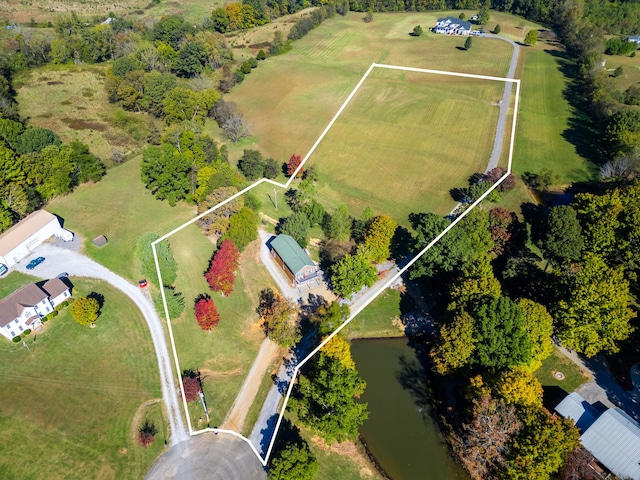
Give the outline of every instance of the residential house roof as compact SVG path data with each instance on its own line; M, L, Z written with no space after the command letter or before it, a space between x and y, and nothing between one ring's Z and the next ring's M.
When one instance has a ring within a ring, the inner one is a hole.
M32 307L36 305L46 298L54 298L70 288L65 282L58 278L54 278L45 282L42 286L32 283L22 287L0 301L0 328L4 327L20 315L24 307ZM32 317L32 320L39 317ZM32 323L27 320L27 324Z
M24 307L30 307L36 305L48 296L46 292L41 289L38 285L31 283L14 292L0 301L0 328L4 327L16 318L22 311Z
M54 215L44 210L38 210L29 215L5 232L0 235L0 255L5 255L14 249L27 238L35 233L54 219L56 218Z
M561 403L554 409L563 417L572 419L577 428L582 432L586 431L595 421L599 414L599 412L580 395L575 392L573 392L563 399Z
M284 234L280 234L271 241L271 246L278 254L283 261L295 276L299 272L306 266L315 266L315 264L306 253L291 236Z
M437 25L442 23L444 24L448 23L452 25L458 25L462 27L467 30L471 30L472 26L470 22L462 20L458 18L449 16L450 17L445 17L437 19Z
M64 281L59 278L54 278L49 280L43 284L42 288L47 294L48 292L49 297L53 299L61 294L70 288Z

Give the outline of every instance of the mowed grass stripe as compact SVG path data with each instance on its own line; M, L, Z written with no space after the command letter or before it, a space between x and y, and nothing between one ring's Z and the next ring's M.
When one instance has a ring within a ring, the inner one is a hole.
M574 145L564 138L572 114L571 107L563 96L566 82L556 59L551 52L543 50L531 50L526 52L526 60L522 82L522 97L516 137L514 157L514 171L518 173L529 171L539 173L542 168L552 169L565 183L588 180L592 175L592 165L579 156Z
M493 102L500 94L503 83L449 77L447 89L441 76L398 71L374 70L328 133L310 159L311 164L317 164L321 174L319 197L327 206L334 206L343 201L355 212L370 204L375 210L389 213L405 225L409 213L421 211L434 211L445 214L455 205L449 194L449 190L465 181L472 173L485 170L492 144L486 140L494 137L499 110Z

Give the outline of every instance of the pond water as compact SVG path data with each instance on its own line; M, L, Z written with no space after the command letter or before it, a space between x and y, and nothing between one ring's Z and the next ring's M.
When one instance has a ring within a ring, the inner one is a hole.
M352 341L352 354L360 375L368 383L362 400L368 402L370 415L359 430L370 452L387 475L393 480L440 480L469 479L468 475L450 456L437 426L430 416L430 408L417 400L424 389L425 381L424 371L417 360L414 350L408 346L406 338L356 340Z

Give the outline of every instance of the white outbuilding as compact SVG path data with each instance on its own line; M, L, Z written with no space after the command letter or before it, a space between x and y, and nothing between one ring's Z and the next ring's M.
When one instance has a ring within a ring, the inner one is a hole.
M21 221L2 234L0 236L0 266L4 264L9 269L27 256L38 246L53 236L56 236L66 241L73 240L73 233L62 228L58 217L44 210L39 210L30 214Z

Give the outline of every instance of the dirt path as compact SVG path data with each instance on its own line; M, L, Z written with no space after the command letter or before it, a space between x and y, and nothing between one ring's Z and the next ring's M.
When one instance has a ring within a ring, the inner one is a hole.
M258 392L263 376L273 361L277 358L280 353L280 347L269 339L265 339L262 343L258 354L227 417L220 428L241 432L249 410L253 403Z

